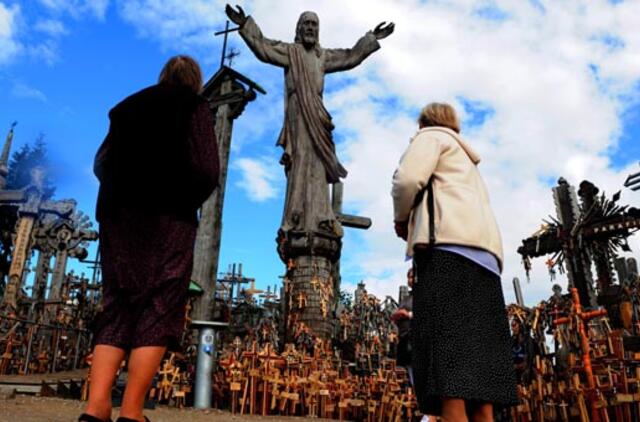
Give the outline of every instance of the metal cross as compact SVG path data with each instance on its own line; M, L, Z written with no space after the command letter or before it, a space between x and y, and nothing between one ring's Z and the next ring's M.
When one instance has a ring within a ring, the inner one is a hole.
M215 36L224 35L223 48L222 50L220 66L223 67L225 59L229 59L230 61L240 53L232 49L229 55L226 54L226 51L228 35L231 32L237 31L241 28L239 27L229 29L229 22L227 19L225 26L225 30L219 31L214 33Z

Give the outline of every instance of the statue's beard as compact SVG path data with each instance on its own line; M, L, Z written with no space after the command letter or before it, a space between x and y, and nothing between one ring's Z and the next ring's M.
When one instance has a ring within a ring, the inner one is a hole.
M305 48L309 49L313 48L317 45L318 41L317 37L314 35L307 34L309 35L302 34L302 42Z

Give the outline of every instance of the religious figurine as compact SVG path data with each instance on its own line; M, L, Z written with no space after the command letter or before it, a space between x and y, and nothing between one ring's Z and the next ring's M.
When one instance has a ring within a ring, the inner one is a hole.
M264 37L252 17L246 15L239 5L236 10L227 4L226 11L229 19L240 26L240 35L259 60L285 69L285 114L284 123L277 144L285 148L281 160L287 176L287 186L285 206L279 237L290 231L311 232L321 232L337 237L342 237L342 228L336 219L329 198L328 183L335 183L347 175L347 171L340 163L336 155L332 134L333 126L329 112L325 109L322 98L325 74L352 69L380 47L378 40L385 38L393 32L394 24L381 23L372 31L367 32L351 49L329 49L321 47L319 41L319 19L315 12L305 12L301 14L296 27L295 41L291 43L276 41Z

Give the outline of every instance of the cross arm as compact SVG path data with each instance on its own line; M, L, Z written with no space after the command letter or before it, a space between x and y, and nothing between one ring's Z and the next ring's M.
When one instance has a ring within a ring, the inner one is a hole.
M337 220L344 226L352 228L362 229L365 230L371 227L372 221L370 218L338 213L336 216Z
M25 191L23 190L5 190L0 192L0 204L7 204L24 202L26 198Z

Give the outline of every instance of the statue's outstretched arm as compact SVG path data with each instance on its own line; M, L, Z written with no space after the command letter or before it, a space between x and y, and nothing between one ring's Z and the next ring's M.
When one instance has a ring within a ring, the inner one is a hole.
M373 31L368 31L363 37L358 40L354 47L350 49L325 49L326 56L325 61L325 72L330 73L339 71L348 70L357 66L371 54L380 48L378 40L385 38L391 34L395 27L394 23L381 22Z
M241 27L240 34L248 46L258 59L264 62L278 66L285 67L289 66L289 59L287 49L288 44L283 42L269 39L264 37L260 29L251 16L249 16Z

